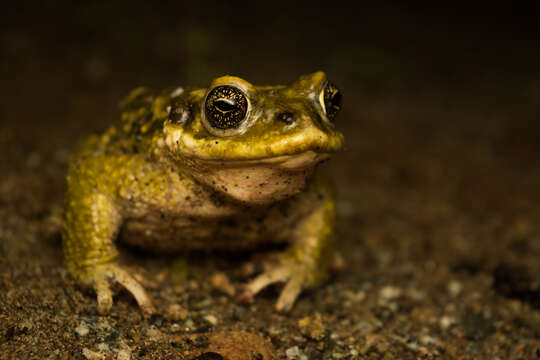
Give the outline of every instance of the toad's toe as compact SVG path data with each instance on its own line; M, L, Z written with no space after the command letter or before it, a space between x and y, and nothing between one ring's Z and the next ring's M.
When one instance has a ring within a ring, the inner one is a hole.
M269 270L258 276L253 280L247 284L244 291L240 297L245 300L250 300L258 293L263 289L275 283L282 282L286 281L290 275L286 267L281 266L276 268Z
M99 314L103 315L109 313L112 307L113 303L113 294L111 290L109 282L105 278L101 278L94 283L94 287L97 295L97 301L98 305L97 308Z
M286 312L290 311L296 300L300 294L304 286L303 278L297 277L292 277L287 283L281 293L276 304L275 309L280 312Z
M244 291L239 298L240 301L252 301L253 297L263 289L273 284L283 282L285 285L275 306L276 310L280 312L286 312L291 309L302 290L312 285L309 279L312 271L307 267L300 264L296 264L289 262L286 262L266 271L247 284Z
M143 316L148 317L152 315L155 311L150 299L142 285L134 277L121 267L114 263L96 265L90 268L86 269L87 282L91 283L96 292L98 305L98 312L101 314L106 314L110 312L113 304L113 293L111 286L116 283L120 285L133 295L141 310Z

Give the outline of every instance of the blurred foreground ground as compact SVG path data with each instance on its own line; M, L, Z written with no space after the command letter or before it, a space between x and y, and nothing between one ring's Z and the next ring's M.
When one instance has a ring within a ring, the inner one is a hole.
M206 3L204 7L174 3L154 7L145 2L83 5L60 1L42 5L30 2L5 9L0 40L0 155L0 359L113 358L192 358L197 344L186 341L186 336L245 330L272 342L276 358L341 359L540 359L540 73L536 66L540 58L532 15L499 8L491 14L481 11L468 13L453 9L418 11L396 7L357 9L290 8L280 4L267 8ZM148 276L162 281L160 287L149 291L162 315L144 321L131 297L121 292L109 317L97 316L95 296L82 293L63 267L60 238L46 227L52 204L61 204L68 158L77 140L92 132L101 131L118 118L117 103L132 88L142 84L157 87L187 84L205 86L213 77L233 73L257 84L290 82L300 74L322 69L343 89L345 108L337 120L349 147L324 166L339 187L338 237L347 267L324 286L302 296L289 316L272 312L279 288L265 291L252 306L241 305L211 284L215 272L227 275L237 290L245 282L237 268L252 255L154 258L127 251L129 264L146 269Z

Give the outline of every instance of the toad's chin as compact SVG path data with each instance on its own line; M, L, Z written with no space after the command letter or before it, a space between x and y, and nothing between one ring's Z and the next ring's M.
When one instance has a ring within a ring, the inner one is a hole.
M245 203L257 205L267 204L285 199L299 193L305 186L307 178L311 175L317 164L331 155L317 153L313 151L307 151L299 154L279 156L252 160L218 161L202 160L193 175L199 181L213 188L231 199Z

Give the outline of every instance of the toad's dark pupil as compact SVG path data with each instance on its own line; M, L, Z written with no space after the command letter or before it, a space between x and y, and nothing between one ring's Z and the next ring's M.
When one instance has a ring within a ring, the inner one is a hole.
M324 93L324 101L327 115L330 120L333 120L337 114L341 110L342 102L342 95L338 88L334 84L328 83L325 88Z
M237 108L234 100L226 99L219 99L214 102L216 109L223 112L227 112L232 111Z
M226 85L215 87L207 96L205 106L205 117L210 126L214 128L224 130L238 128L245 119L247 113L248 105L247 97L242 91L235 87Z
M331 98L330 102L335 106L339 108L341 107L342 100L342 96L340 92L336 92Z

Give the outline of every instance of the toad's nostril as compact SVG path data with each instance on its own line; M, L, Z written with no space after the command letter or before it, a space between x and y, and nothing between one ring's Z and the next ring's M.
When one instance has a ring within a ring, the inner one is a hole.
M295 122L296 120L293 113L288 111L286 111L277 115L277 119L289 125Z

